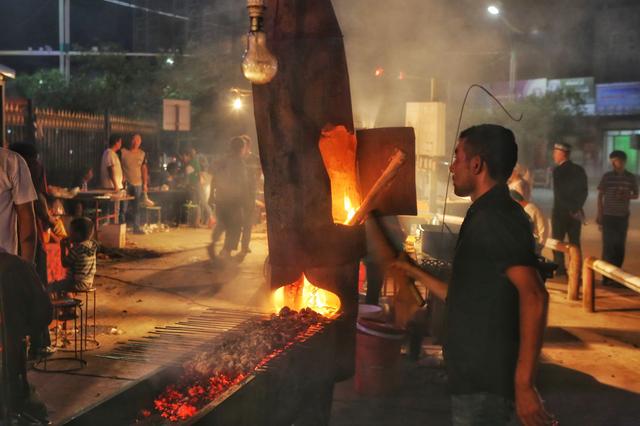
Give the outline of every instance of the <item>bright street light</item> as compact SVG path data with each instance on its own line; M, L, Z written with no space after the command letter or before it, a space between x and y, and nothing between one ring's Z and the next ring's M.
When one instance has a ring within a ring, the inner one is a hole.
M498 6L494 5L489 5L487 8L488 13L492 15L496 16L500 14L500 10Z
M241 98L239 97L238 97L233 100L232 105L233 110L238 111L242 109L243 107L243 103Z

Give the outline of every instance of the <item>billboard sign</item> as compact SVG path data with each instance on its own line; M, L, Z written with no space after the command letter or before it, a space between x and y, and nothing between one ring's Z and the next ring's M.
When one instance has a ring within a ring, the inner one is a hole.
M622 83L600 84L596 85L596 111L598 115L629 115L640 114L640 82L626 82Z
M593 115L595 112L595 106L596 98L594 77L579 77L581 78L557 79L552 79L548 80L547 87L547 92L553 92L561 90L573 91L581 95L584 102L584 107L583 112L587 115Z

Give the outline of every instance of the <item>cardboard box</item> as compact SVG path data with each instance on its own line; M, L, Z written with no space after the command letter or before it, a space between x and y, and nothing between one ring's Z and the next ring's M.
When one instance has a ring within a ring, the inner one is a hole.
M126 224L106 224L99 227L98 234L98 239L100 243L106 247L111 248L124 248L126 243Z

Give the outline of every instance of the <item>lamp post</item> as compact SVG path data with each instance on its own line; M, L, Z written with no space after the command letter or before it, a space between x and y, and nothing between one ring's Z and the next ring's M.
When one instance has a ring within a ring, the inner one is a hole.
M513 34L523 34L524 32L520 29L512 24L504 15L500 6L497 2L496 4L490 4L487 8L487 12L490 16L498 18L503 22L510 32L509 35L510 53L509 66L509 95L512 101L515 97L515 86L517 70L517 56L513 41Z

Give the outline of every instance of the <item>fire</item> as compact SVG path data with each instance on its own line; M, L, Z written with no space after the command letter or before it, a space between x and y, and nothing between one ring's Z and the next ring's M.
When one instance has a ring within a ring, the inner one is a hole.
M326 317L331 318L337 314L341 306L339 297L333 293L317 287L310 283L304 274L297 282L279 288L273 292L273 303L277 313L283 308L288 307L294 310L300 310L304 308L308 308Z
M357 209L353 206L351 201L347 194L345 194L344 197L344 208L347 214L347 217L343 224L347 224L355 214Z
M328 176L330 180L332 208L332 219L335 224L347 224L361 202L358 186L358 179L356 158L357 144L355 136L347 130L343 125L334 127L329 125L323 128L319 142L319 147Z

